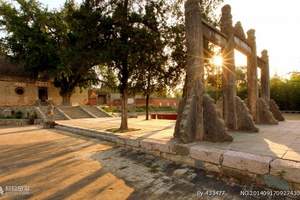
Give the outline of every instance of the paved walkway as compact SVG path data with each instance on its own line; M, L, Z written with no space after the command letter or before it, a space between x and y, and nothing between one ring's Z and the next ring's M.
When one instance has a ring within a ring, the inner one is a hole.
M151 200L163 200L167 199L182 200L192 200L196 199L211 200L212 197L205 192L216 191L220 192L212 199L219 200L241 200L246 198L240 195L240 191L253 189L252 185L244 188L236 184L230 179L219 180L211 174L206 174L201 170L173 164L173 163L144 153L113 146L113 144L88 138L81 137L62 131L41 129L35 126L13 128L0 126L0 199L24 199L45 200L76 199L123 200L127 199L136 200L146 199ZM8 192L13 189L15 193Z
M270 156L289 160L300 161L300 121L291 121L282 122L278 125L262 125L258 126L261 132L257 133L229 132L234 138L234 142L230 143L215 143L203 142L198 145L214 147L220 149L231 150L250 153L259 155ZM175 122L176 121L164 120L151 120L147 121L142 118L136 119L129 119L129 127L132 128L141 129L142 130L125 133L118 133L118 135L123 135L127 137L142 139L150 139L157 140L161 142L167 142L172 138ZM95 130L103 132L111 128L118 128L120 124L120 118L104 118L100 119L84 119L63 121L59 121L58 123L64 125Z
M90 158L93 154L110 150L113 146L108 143L66 136L64 132L40 129L34 126L27 126L29 127L11 128L0 127L0 185L4 196L0 194L0 199L104 199L125 199L130 196L134 189L126 184L123 180L117 177L109 171L104 170L101 164L97 161ZM15 191L19 189L11 187L19 187L24 187L19 191ZM10 193L9 190L12 190L16 193Z

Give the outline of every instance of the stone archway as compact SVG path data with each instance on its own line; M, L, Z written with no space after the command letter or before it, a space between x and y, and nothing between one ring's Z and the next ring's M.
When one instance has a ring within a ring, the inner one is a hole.
M268 73L268 61L264 53L261 59L256 55L256 41L254 29L249 30L246 37L240 22L233 27L232 22L231 8L228 4L222 8L221 26L221 31L210 25L201 18L201 10L198 0L187 0L185 4L186 35L188 55L187 75L185 82L182 101L180 102L174 135L175 138L185 143L204 140L213 141L231 141L232 137L227 134L226 127L232 130L241 130L257 132L258 130L255 126L253 118L258 122L261 120L261 113L270 113L269 101L264 100L267 98L269 90L268 85L269 78ZM223 101L224 117L225 123L218 113L215 105L209 96L204 95L204 82L203 78L204 72L203 49L205 39L223 48L223 55L227 61L227 66L223 68ZM236 89L234 53L235 48L236 49L247 55L248 107L236 94ZM257 75L257 67L263 65L264 97L259 98L258 94Z

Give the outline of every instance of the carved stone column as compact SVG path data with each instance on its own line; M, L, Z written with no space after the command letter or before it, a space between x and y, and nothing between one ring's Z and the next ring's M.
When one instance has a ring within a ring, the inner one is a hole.
M267 50L263 50L261 54L261 58L265 63L265 65L261 67L261 97L265 99L269 104L270 100L270 82L269 65L269 61L268 52Z
M248 94L248 104L250 112L255 120L256 120L256 105L258 97L258 92L257 73L257 57L256 42L255 31L256 30L252 29L247 32L248 39L247 37L248 42L252 49L252 54L247 57L247 68Z
M202 30L201 9L198 0L188 0L185 4L185 14L186 32L187 50L188 58L186 72L187 72L182 100L179 106L178 114L174 136L180 140L185 143L191 142L194 140L203 140L204 135L203 116L203 100L204 86L203 82L204 76L203 53L203 34Z
M234 50L235 46L234 41L234 30L232 22L231 8L229 5L225 5L222 9L221 26L221 31L229 38L226 48L223 49L223 60L224 58L223 68L223 114L226 126L232 130L237 130L237 121L235 101L236 91L236 74L235 69Z

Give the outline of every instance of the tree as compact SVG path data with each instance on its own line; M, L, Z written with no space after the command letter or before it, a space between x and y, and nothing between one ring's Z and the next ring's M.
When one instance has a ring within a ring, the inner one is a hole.
M289 110L300 110L300 73L298 72L293 72L291 73L290 74L290 78L287 82L288 88L287 87L288 93L288 98L289 102L287 103L289 106Z
M33 0L28 1L22 0L17 0L12 4L5 2L1 2L0 9L0 26L4 36L1 39L1 44L4 54L9 57L12 61L23 64L27 70L31 72L33 77L38 78L39 72L48 71L51 75L59 63L59 59L56 52L57 46L56 41L52 39L49 26L48 27L49 21L53 19L53 15L45 8L40 4ZM18 4L19 8L16 8Z
M139 73L136 74L136 86L137 90L141 90L146 98L146 120L150 119L149 118L149 103L150 97L154 92L159 93L164 91L170 80L171 82L171 77L174 77L172 72L174 71L171 67L167 67L168 56L165 51L165 48L168 44L166 36L167 26L166 21L167 7L163 3L163 1L147 1L145 8L145 14L143 17L143 21L147 22L147 26L141 27L143 31L140 35L140 40L142 44L146 44L141 53L141 57L143 57L139 66Z
M131 0L103 0L102 2L106 2L108 12L111 17L111 30L109 38L108 55L108 60L107 65L117 72L118 76L119 89L121 96L121 120L120 131L128 130L127 110L128 112L127 104L128 94L135 89L138 81L139 80L137 74L141 72L141 69L146 71L144 78L141 80L149 80L145 82L147 93L151 92L151 85L158 85L158 82L152 80L157 78L153 72L161 67L164 60L160 57L162 54L160 42L162 41L159 34L164 34L169 37L165 48L169 48L169 54L172 59L168 60L168 64L172 66L171 70L166 70L171 74L175 74L174 82L179 81L178 73L184 69L186 57L184 37L184 22L183 18L182 5L168 1L162 0L143 1ZM171 8L169 15L162 15L163 17L156 20L152 14L159 9L154 5L158 5ZM213 1L204 1L203 6L204 15L214 7L219 0ZM163 22L168 22L168 31L162 33L160 28L155 35L155 27L161 27ZM159 44L159 48L152 50L154 44ZM148 67L153 64L151 68Z
M17 0L12 4L3 2L0 7L1 18L0 25L6 32L5 36L1 41L1 46L4 46L6 55L15 62L24 64L26 70L32 73L33 78L47 77L54 80L54 85L60 89L60 93L63 98L63 105L70 105L70 99L76 87L82 88L86 88L98 82L98 78L93 67L101 63L105 60L105 34L107 22L104 12L104 8L98 5L96 0L86 0L80 7L76 6L73 0L67 1L64 6L60 11L50 11L34 0Z
M148 40L149 47L147 51L143 52L146 56L144 60L146 63L144 66L145 72L141 76L142 83L140 87L142 88L146 97L146 119L148 119L149 109L149 101L150 95L154 92L164 88L166 84L171 88L175 88L178 84L182 82L182 76L186 63L187 54L186 56L185 37L185 27L182 6L182 1L171 3L169 2L170 5L166 6L164 0L157 4L157 1L152 1L149 8L149 18L152 19L152 24L158 27L154 30L162 34L152 34ZM203 10L204 19L216 25L217 19L213 12L222 1L223 0L217 0L215 1L201 1L201 5ZM167 49L169 59L167 61L164 55L167 51L164 49ZM209 55L210 46L207 43L207 51ZM205 66L211 67L208 62L208 58ZM171 19L175 19L173 23L167 22ZM152 9L157 5L156 10ZM168 67L164 66L166 63Z
M247 71L247 67L240 67L236 69L236 75L237 91L237 95L242 99L246 99L248 94L246 93L248 92L247 89L247 76L246 78Z
M100 65L96 70L97 74L98 74L100 86L102 90L112 91L116 91L118 88L118 82L116 74L111 68L106 65Z
M270 82L271 98L275 100L278 104L281 110L300 110L300 76L299 72L294 72L290 73L290 77L287 79L283 79L278 76L277 75L272 78Z
M96 0L87 0L82 3L80 7L76 6L73 0L71 0L66 2L63 9L58 16L62 23L60 24L57 34L57 39L60 49L61 64L58 68L54 82L55 86L60 88L60 93L64 99L63 104L67 105L70 104L70 98L76 87L85 88L98 83L98 77L95 71L95 66L104 63L106 50L105 52L106 41L105 34L107 24L109 28L108 18L106 18L104 8L98 5Z
M109 3L110 12L112 17L112 30L110 38L109 55L110 62L106 64L118 73L119 90L121 95L121 121L120 130L123 131L128 129L128 122L127 111L128 113L127 102L129 93L136 90L138 83L138 79L142 79L139 73L143 70L148 73L147 69L144 67L157 61L159 53L155 55L153 52L159 52L154 49L152 53L150 48L154 48L153 44L158 44L159 39L154 42L151 39L159 37L159 33L154 29L157 29L157 25L152 14L154 7L155 3L159 1L116 0L116 1L110 0ZM154 57L149 58L150 54Z
M121 96L121 121L120 130L123 131L128 129L128 118L127 114L128 110L127 104L128 100L129 81L131 77L133 72L137 66L137 62L136 58L135 53L132 48L134 46L134 42L135 30L139 30L133 26L136 22L136 20L140 18L140 14L132 11L130 9L133 3L128 0L114 1L108 1L111 9L110 12L112 16L112 29L110 42L109 53L110 51L108 65L118 72L119 87L118 85Z

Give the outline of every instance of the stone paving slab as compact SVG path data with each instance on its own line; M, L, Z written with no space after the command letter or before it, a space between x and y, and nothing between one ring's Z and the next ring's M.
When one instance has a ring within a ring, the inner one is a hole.
M107 131L107 128L118 128L120 121L119 117L113 119L77 120L58 122L57 129L73 132L82 135L101 139L116 143L120 145L141 150L154 155L174 162L179 164L183 164L208 171L235 178L242 181L246 180L248 181L262 184L272 188L281 189L299 190L300 180L298 176L300 172L300 160L297 152L293 150L293 145L298 144L300 132L299 134L300 123L296 121L289 121L281 123L276 126L260 126L260 133L255 133L230 132L234 138L234 142L230 143L221 143L199 142L187 144L179 144L172 138L175 122L166 120L157 120L129 119L130 128L140 129L141 130L124 133L112 133Z
M291 161L287 160L277 159L272 162L271 163L271 172L270 170L271 175L280 176L281 176L286 180L291 182L298 183L300 182L300 163L298 162Z
M222 156L225 152L225 150L216 149L216 148L205 147L197 145L198 146L195 146L191 147L190 152L192 158L208 162L216 164L220 164L221 162Z
M224 153L223 156L224 157L222 165L226 167L237 169L244 171L248 171L252 173L259 174L268 174L269 172L269 165L272 160L272 157L260 156L252 154L234 151L229 150Z
M223 150L229 150L242 152L275 158L282 158L300 162L300 121L285 121L287 122L282 122L278 125L259 125L260 133L229 132L234 138L233 143L219 143L201 142L200 146L206 147L210 147ZM147 121L142 118L133 119L129 119L129 127L132 128L141 129L141 130L125 133L110 133L105 130L112 128L118 128L120 124L120 118L102 118L98 119L86 119L62 121L58 121L58 124L97 131L108 134L126 138L130 138L132 143L136 140L150 139L158 142L166 142L170 141L173 135L175 121L167 120L151 120Z

